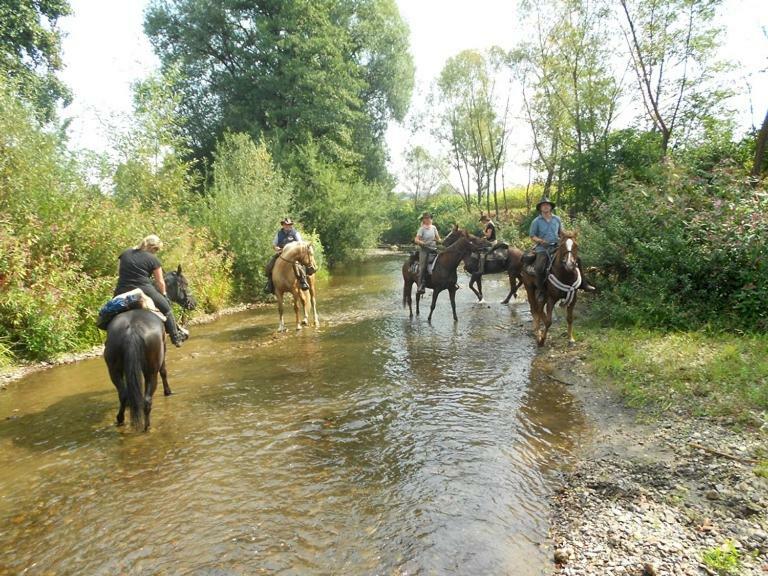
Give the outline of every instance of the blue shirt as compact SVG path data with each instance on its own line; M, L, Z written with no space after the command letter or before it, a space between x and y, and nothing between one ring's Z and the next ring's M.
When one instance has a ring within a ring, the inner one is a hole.
M535 236L543 239L549 244L557 243L559 239L559 235L561 228L561 221L559 217L553 214L549 222L539 214L532 222L530 228L529 236ZM547 251L547 247L537 243L534 249L536 253Z
M301 242L302 240L300 233L293 227L287 231L282 228L278 231L273 241L273 245L282 248L287 244L293 242Z

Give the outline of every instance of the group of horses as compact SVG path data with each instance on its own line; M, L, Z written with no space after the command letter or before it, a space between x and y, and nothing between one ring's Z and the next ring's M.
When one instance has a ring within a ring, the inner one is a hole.
M560 300L566 309L568 343L574 343L573 330L573 312L581 279L578 263L578 246L575 235L569 231L563 233L553 255L543 298L539 297L533 263L522 250L506 245L498 245L489 252L497 252L493 257L490 253L486 256L483 272L479 270L480 253L488 248L485 240L455 226L442 242L446 249L438 254L431 272L426 278L426 287L433 289L428 321L431 321L439 294L446 289L449 294L454 321L458 321L455 303L455 295L457 288L457 267L463 262L466 271L471 275L469 286L480 302L483 302L482 283L483 274L506 272L509 278L510 290L503 302L507 304L522 284L525 288L533 322L533 330L539 346L544 346L551 325L554 307ZM410 317L413 317L412 296L413 286L418 283L418 271L414 263L419 258L413 254L403 265L403 307L408 306ZM420 314L419 306L421 295L417 290L416 297L416 315Z
M553 309L558 301L563 300L567 311L568 342L573 342L573 310L580 278L577 262L578 248L575 237L568 232L563 235L553 258L544 298L538 299L535 275L522 250L504 245L496 246L486 258L483 272L479 271L479 253L488 247L486 240L454 226L443 242L445 249L437 255L434 266L426 277L426 287L433 289L428 321L431 321L439 294L446 289L449 294L454 321L458 321L455 302L458 266L463 262L471 277L469 286L479 301L483 301L482 274L507 272L511 288L504 302L509 302L521 285L525 287L533 320L533 329L539 345L544 345L552 320ZM173 394L167 380L165 331L163 319L148 309L135 309L118 314L108 325L104 354L110 377L118 392L119 408L116 420L118 425L123 425L127 406L132 426L145 431L149 428L153 397L160 376L165 396ZM280 331L284 331L284 295L292 294L297 330L309 323L309 311L315 325L320 325L316 304L316 283L314 272L317 268L312 245L306 242L294 242L285 246L275 262L272 272L272 280L278 307ZM177 270L166 274L165 281L168 298L186 310L194 310L196 303L189 290L188 282L179 266ZM414 265L415 256L411 256L402 267L403 281L403 306L408 306L411 319L413 317L412 298L413 285L418 283L418 271ZM310 289L301 289L296 266L303 266L307 272L306 279ZM418 316L421 293L416 293L416 312Z
M166 343L164 321L154 312L143 307L118 314L108 325L104 354L111 381L117 389L119 400L119 409L116 420L118 426L124 424L126 406L130 413L130 421L135 429L149 430L153 396L157 387L158 375L162 380L164 396L173 394L168 383L166 365ZM314 324L318 326L319 320L316 305L316 284L314 272L317 268L312 245L306 242L294 242L285 246L276 261L272 271L272 278L278 307L281 331L285 330L283 301L286 293L292 293L297 329L308 324L308 309L312 311ZM190 294L188 282L180 267L164 276L168 298L181 306L183 310L193 310L196 305L194 297ZM302 290L295 269L297 265L304 266L309 290ZM303 308L303 319L299 318L299 307Z

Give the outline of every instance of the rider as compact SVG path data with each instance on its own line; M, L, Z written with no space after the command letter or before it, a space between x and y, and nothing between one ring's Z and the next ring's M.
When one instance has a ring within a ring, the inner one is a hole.
M166 317L165 328L175 346L180 347L182 342L189 337L188 331L177 326L169 300L166 294L166 287L161 263L156 255L161 249L163 245L158 235L150 234L144 238L138 246L127 249L120 254L118 268L118 281L114 292L114 296L139 288L152 300L160 312Z
M437 251L437 243L442 241L437 229L432 223L432 215L428 212L424 212L421 216L421 225L414 239L415 244L419 247L419 277L417 294L425 294L426 272L429 253Z
M497 241L496 228L489 215L483 214L479 220L481 223L483 236L489 244L479 251L479 257L478 273L482 275L484 272L485 261L489 252L493 249Z
M285 246L292 242L301 242L302 238L299 232L294 228L294 224L290 217L285 217L280 221L281 227L277 232L273 240L273 245L274 253L268 262L265 269L267 277L267 283L265 288L265 292L274 293L274 287L272 279L272 270L277 259ZM309 287L303 267L297 263L294 263L294 268L302 290L308 290Z
M534 267L536 274L537 299L543 300L545 294L546 274L551 254L555 251L562 229L562 224L560 218L552 212L556 206L545 193L535 207L539 213L531 223L529 234L532 241L536 244L534 250L536 257ZM588 291L594 291L595 287L587 281L582 271L580 259L578 265L582 280L579 288Z

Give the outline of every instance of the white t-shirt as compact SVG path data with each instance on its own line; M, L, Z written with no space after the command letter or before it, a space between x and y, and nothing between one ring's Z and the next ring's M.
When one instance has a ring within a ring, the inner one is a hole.
M437 237L438 233L437 228L433 225L426 226L422 225L419 229L417 233L417 237L422 241L424 246L430 249L436 250L437 246Z

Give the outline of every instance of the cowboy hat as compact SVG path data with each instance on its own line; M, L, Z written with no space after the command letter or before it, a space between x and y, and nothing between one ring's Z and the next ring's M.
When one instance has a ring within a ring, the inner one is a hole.
M426 218L430 218L431 220L432 216L431 213L424 211L420 217L420 220L422 220Z
M287 217L285 218L280 221L281 225L293 225L293 222L290 217Z
M489 221L491 220L490 216L483 214L479 219L479 221Z
M544 195L543 195L540 200L536 205L536 210L539 211L542 204L546 203L550 205L553 210L555 209L556 205L554 202L550 200L548 196Z

